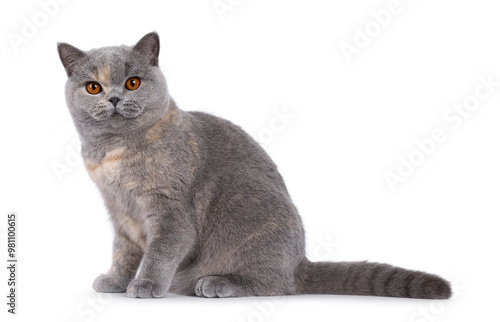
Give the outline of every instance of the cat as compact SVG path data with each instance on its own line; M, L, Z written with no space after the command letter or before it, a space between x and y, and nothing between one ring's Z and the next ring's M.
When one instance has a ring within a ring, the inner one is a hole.
M83 51L65 43L58 43L58 53L68 77L65 89L66 102L81 141L81 152L88 173L102 195L114 229L112 264L110 270L94 279L93 288L98 292L125 292L132 298L162 298L167 292L209 298L303 294L335 294L383 296L434 299L448 299L451 295L450 283L438 276L374 262L311 262L306 258L304 230L301 219L276 166L259 144L240 128L228 121L206 113L181 111L170 96L165 78L159 67L159 35L154 31L146 35L134 46L107 47Z

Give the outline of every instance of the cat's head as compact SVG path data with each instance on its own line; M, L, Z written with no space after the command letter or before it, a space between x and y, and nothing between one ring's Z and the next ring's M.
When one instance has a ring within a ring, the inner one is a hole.
M81 135L88 136L108 134L121 134L133 132L147 128L158 121L165 114L170 99L165 78L158 67L159 39L157 32L146 34L135 46L106 47L83 51L65 43L58 43L58 49L59 55L68 76L68 80L66 84L66 99L69 110Z

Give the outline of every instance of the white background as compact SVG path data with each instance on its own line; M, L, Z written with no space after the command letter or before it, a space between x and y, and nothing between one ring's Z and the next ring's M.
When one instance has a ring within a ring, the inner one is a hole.
M19 220L18 316L6 314L7 270L1 271L2 321L88 321L300 321L455 321L492 320L497 315L499 279L498 242L499 187L500 86L478 93L488 95L458 126L442 119L455 104L472 104L481 78L500 82L500 6L491 0L458 1L402 0L386 26L380 27L371 13L390 8L390 0L360 1L220 0L233 9L219 15L212 0L186 1L70 1L50 7L48 15L36 0L3 2L1 13L2 33L1 114L1 258L6 258L6 213L16 210ZM438 274L454 282L455 296L453 300L441 301L342 296L294 296L279 298L203 299L167 295L164 299L146 300L128 299L124 294L98 296L91 287L94 278L110 266L112 230L100 197L75 152L80 150L64 99L65 73L56 52L56 41L66 41L84 50L107 45L133 44L152 29L158 31L161 39L160 66L166 75L171 94L183 110L203 110L231 120L265 143L264 147L279 166L307 229L309 258L316 260L364 260L379 261ZM389 171L398 175L399 158L423 156L414 141L429 139L437 128L446 136L392 192L383 174ZM341 43L352 44L366 26L373 28L368 42L347 60L341 49ZM275 120L277 111L293 114L284 122ZM14 46L9 38L24 37L24 42ZM31 31L27 25L35 19L39 27ZM58 177L54 167L65 170Z

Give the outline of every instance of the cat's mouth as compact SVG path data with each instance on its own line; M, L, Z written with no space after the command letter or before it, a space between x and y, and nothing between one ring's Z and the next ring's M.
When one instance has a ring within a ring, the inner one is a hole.
M123 104L119 105L115 108L115 113L112 115L118 114L126 118L134 118L138 116L142 113L143 109L143 107L139 105L132 101L125 101Z
M108 119L108 120L115 121L124 121L128 119L130 119L135 117L137 116L132 117L128 117L117 111L114 111Z
M91 112L92 117L98 121L111 120L116 121L126 119L130 119L138 117L143 112L143 108L139 105L134 102L129 101L115 107L107 105L97 105Z

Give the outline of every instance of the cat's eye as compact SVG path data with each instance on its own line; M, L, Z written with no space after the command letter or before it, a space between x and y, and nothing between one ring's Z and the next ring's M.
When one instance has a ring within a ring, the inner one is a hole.
M135 77L131 77L126 81L125 85L127 89L132 91L138 89L141 83L139 78Z
M102 91L102 87L96 82L89 82L88 84L87 82L86 88L88 92L89 93L94 95L99 93Z

